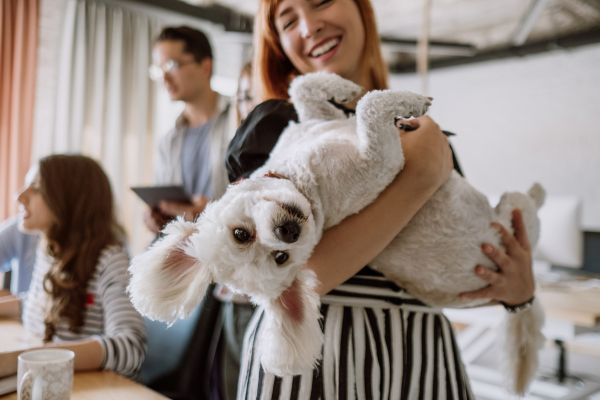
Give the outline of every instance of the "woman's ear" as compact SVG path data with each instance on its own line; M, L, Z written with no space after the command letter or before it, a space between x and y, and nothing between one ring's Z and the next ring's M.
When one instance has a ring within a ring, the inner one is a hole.
M142 314L151 319L172 323L178 318L185 318L199 305L212 279L212 274L199 260L186 253L185 248L189 244L188 238L198 232L196 224L192 222L188 222L180 218L168 224L163 231L164 236L143 253L133 258L129 270L131 274L131 279L127 290L133 305Z

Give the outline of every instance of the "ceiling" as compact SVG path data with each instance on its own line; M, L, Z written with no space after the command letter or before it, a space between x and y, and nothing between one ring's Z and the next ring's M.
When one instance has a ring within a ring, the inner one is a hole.
M432 0L430 41L460 44L472 51L463 54L455 53L431 55L432 64L438 61L472 58L487 54L504 54L508 50L535 48L535 44L546 43L561 44L560 39L592 34L591 42L600 41L600 0ZM371 0L375 11L381 36L413 43L419 35L425 0ZM250 17L257 12L259 0L184 0L188 3L200 6L222 6ZM383 41L386 60L397 71L408 68L414 70L414 47L385 46L386 41ZM515 36L520 30L525 39L523 43L515 42ZM527 16L531 17L529 28L522 26Z

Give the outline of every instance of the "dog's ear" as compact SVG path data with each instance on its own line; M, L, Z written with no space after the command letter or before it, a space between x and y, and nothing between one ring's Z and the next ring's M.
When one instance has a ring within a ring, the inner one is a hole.
M195 223L184 221L181 217L176 220L168 224L162 232L164 236L143 253L133 258L130 268L131 280L127 290L133 305L142 314L151 319L172 323L178 318L186 318L192 310L199 305L212 278L209 270L196 258L190 255L188 238L198 231Z
M291 285L277 298L269 301L265 306L265 324L261 332L258 345L261 362L266 371L279 376L296 375L312 371L321 358L323 341L323 334L319 321L321 317L319 296L314 289L317 283L315 273L309 270L302 270L298 274Z

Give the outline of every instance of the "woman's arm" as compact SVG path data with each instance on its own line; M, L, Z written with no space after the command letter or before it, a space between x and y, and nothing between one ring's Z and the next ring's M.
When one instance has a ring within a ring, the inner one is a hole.
M402 145L405 158L405 167L388 187L380 194L376 200L357 214L350 216L337 225L325 231L308 262L308 267L315 272L320 283L316 290L322 296L354 275L380 253L399 233L440 186L448 180L453 169L452 153L446 137L431 118L425 116L420 118L420 128L414 131L402 133Z
M131 303L126 293L126 288L129 280L127 272L129 265L129 259L124 250L120 250L107 259L105 268L99 278L98 293L104 306L104 333L93 337L101 347L103 363L101 368L111 370L126 376L134 376L138 371L145 357L146 351L146 334L144 320Z
M6 376L17 374L18 362L18 356L22 353L30 350L50 348L57 349L66 349L75 352L74 364L74 368L76 372L95 370L100 369L104 360L104 355L101 347L98 341L91 338L65 343L48 343L41 347L30 348L26 349L0 352L0 378Z

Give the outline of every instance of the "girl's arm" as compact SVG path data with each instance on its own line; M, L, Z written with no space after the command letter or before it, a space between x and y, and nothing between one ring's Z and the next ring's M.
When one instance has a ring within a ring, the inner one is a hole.
M435 122L428 117L420 117L420 129L402 134L402 146L406 161L404 169L373 203L366 207L359 213L348 217L339 224L325 231L308 262L308 267L316 273L320 284L317 288L318 295L324 295L354 275L374 258L393 240L438 188L448 180L453 169L452 153L447 139Z
M97 370L101 368L104 358L102 348L97 340L91 338L67 343L47 343L40 347L35 347L9 351L0 351L0 377L12 375L17 373L18 361L18 357L22 352L32 350L44 348L58 348L72 350L75 354L74 366L76 371ZM0 298L0 318L5 317L21 319L21 306L20 301L16 296L12 295Z
M146 334L144 321L140 314L135 310L126 293L126 289L129 279L127 271L129 264L129 259L124 250L119 250L106 259L106 266L102 268L102 272L98 282L98 295L101 299L104 306L104 334L92 336L101 349L102 361L101 368L110 370L129 377L135 376L144 360L146 352Z
M61 348L75 351L75 371L107 369L129 377L135 376L144 360L146 349L145 325L142 317L133 307L126 294L126 288L128 281L127 269L129 265L129 258L123 249L119 249L106 258L105 263L97 268L102 271L98 281L98 295L104 307L104 333L78 341L45 344L42 348ZM18 351L0 352L0 377L16 373L18 356L21 352L32 349L22 349Z
M50 348L55 349L66 349L75 352L74 365L75 372L95 370L99 370L103 364L104 358L103 350L98 341L91 338L65 343L48 343L41 347L10 351L0 352L0 377L12 375L17 373L18 363L18 356L25 351Z

